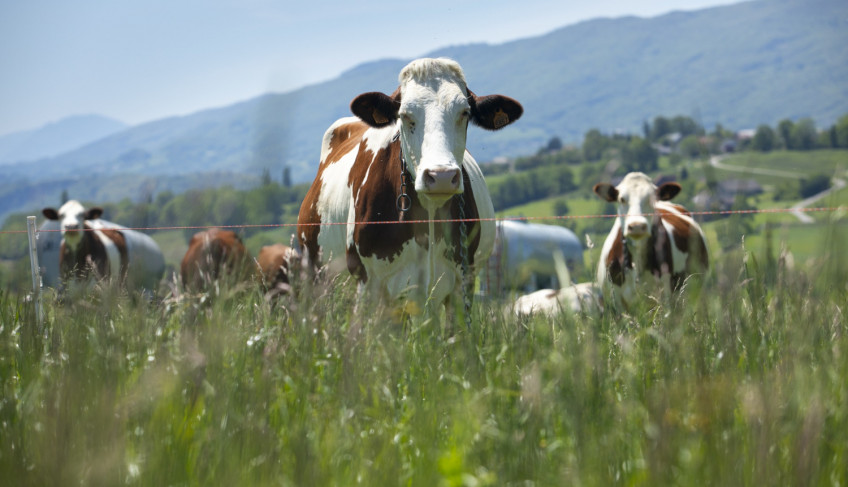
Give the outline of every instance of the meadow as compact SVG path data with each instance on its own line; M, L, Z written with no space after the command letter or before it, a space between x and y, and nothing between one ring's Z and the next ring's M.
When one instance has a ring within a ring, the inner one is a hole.
M0 485L67 485L496 486L598 485L848 485L848 261L845 210L812 213L817 222L803 226L787 213L735 216L704 223L714 263L707 280L671 300L647 293L641 305L625 313L608 308L602 315L563 314L555 319L513 316L507 309L512 296L476 296L468 324L452 323L401 301L381 310L367 300L360 303L350 278L294 275L296 295L268 303L254 283L221 282L204 293L174 297L166 284L152 302L107 288L71 289L60 299L51 289L44 295L45 323L37 326L32 301L12 287L0 291ZM550 217L564 200L570 215L608 214L605 204L585 191L507 209L500 215ZM580 236L594 241L576 278L591 279L608 219L567 220ZM185 250L186 231L173 230L154 233L170 265L177 265ZM823 153L778 163L779 154L749 164L820 172ZM290 238L290 226L251 235L245 241L254 256L261 245ZM749 203L757 208L786 208L792 201L772 201L772 181L762 180L767 191ZM848 188L823 199L820 206L845 206ZM844 153L825 169L840 172Z
M47 294L44 329L37 329L31 302L0 290L0 476L6 485L408 485L412 486L561 485L846 485L848 478L848 338L845 237L834 230L819 241L818 257L792 267L775 245L741 246L716 256L710 278L699 290L692 286L675 301L647 296L641 306L625 314L607 310L603 315L518 318L504 312L504 299L477 297L468 327L419 313L413 305L377 310L367 302L358 303L349 278L296 279L297 296L269 304L251 284L222 283L205 294L147 301L107 290L71 290L64 303Z

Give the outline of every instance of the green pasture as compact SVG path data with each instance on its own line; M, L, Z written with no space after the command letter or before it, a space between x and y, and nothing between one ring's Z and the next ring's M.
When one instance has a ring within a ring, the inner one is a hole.
M554 318L512 316L505 297L477 297L467 322L402 301L377 304L371 296L358 296L351 278L294 274L296 294L271 303L253 283L221 283L207 292L174 298L164 288L152 302L105 288L70 288L61 299L49 290L44 299L46 322L39 329L30 300L3 287L0 296L0 485L100 485L461 486L848 485L848 279L848 217L843 210L814 213L815 224L801 224L788 214L738 215L704 222L713 265L705 281L692 281L680 296L668 298L649 287L642 302L626 312L609 308L601 315L564 314ZM564 200L570 215L602 215L610 209L599 199L563 195L504 210L499 216L551 217ZM610 219L577 218L559 221L592 240L579 280L591 279ZM171 267L177 268L193 231L174 230L153 233ZM292 227L245 230L245 243L254 256L264 244L290 242ZM756 208L785 208L766 193L748 202ZM848 190L839 191L816 206L847 205Z
M410 486L645 485L846 485L848 478L848 301L844 234L818 240L820 258L789 265L746 239L745 248L715 254L712 276L673 301L648 293L642 303L624 314L609 310L603 315L518 318L507 313L505 301L477 298L467 325L401 302L381 306L358 298L350 278L294 278L299 295L269 304L252 284L223 284L208 293L175 299L164 296L150 302L102 289L70 289L62 303L49 293L45 298L46 322L38 329L30 302L0 290L0 477L5 485L273 485L296 486L406 485Z

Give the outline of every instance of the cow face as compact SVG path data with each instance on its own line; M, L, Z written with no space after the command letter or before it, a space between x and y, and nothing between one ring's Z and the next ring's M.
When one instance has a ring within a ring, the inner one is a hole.
M82 204L75 200L70 200L63 205L58 211L53 208L44 208L42 211L43 215L48 219L60 222L60 228L66 245L75 249L81 240L85 220L93 220L99 218L102 214L103 210L97 207L86 210Z
M423 202L437 208L452 196L462 192L463 185L461 165L465 156L468 121L487 129L497 130L517 120L523 112L522 106L510 98L499 95L478 97L467 88L463 72L456 62L445 59L419 59L411 63L402 70L399 77L400 86L391 96L374 92L358 96L351 104L351 111L369 125L378 128L393 125L398 127L403 155L417 191Z
M665 183L659 187L655 186L649 177L642 173L628 173L618 186L614 187L606 182L595 185L594 191L598 196L607 201L618 203L618 214L623 216L622 229L624 237L636 241L651 237L651 225L646 215L656 212L654 208L657 201L668 201L678 194L681 188L679 184L673 182Z

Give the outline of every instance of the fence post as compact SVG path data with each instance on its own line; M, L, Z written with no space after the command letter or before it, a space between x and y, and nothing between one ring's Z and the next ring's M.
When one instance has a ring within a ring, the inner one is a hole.
M27 216L27 229L29 240L29 246L33 287L33 293L36 316L39 333L43 328L43 313L41 289L41 282L40 271L36 246L37 235L36 224L36 216Z

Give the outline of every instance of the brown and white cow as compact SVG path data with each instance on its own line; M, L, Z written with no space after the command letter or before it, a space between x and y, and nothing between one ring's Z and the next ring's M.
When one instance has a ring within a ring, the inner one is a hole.
M704 232L683 207L669 202L682 189L678 183L670 182L657 187L647 175L637 172L627 174L617 187L603 182L594 186L594 192L604 200L617 203L618 216L603 246L597 274L597 282L602 285L608 283L612 285L616 302L627 307L637 299L640 282L659 279L667 292L680 289L685 279L691 275L705 272L709 266L708 254Z
M87 209L76 200L70 200L57 210L53 208L45 208L41 211L47 219L59 222L62 238L59 255L59 268L62 281L77 280L81 281L94 280L109 280L120 283L130 289L155 290L164 271L164 257L155 242L145 234L124 228L107 228L97 223L104 210L98 207Z
M297 260L297 254L295 250L285 244L276 244L263 246L260 250L257 260L259 275L265 289L271 297L282 294L289 294L290 290L289 277L289 273L296 258Z
M232 231L218 228L212 228L197 233L192 237L187 251L182 260L180 269L183 285L188 289L200 290L207 284L214 282L225 276L232 276L237 279L246 278L250 257L243 243L238 235Z
M405 66L399 76L399 88L391 95L375 92L364 93L352 100L351 109L356 116L337 120L324 134L318 173L301 206L298 223L299 243L311 262L338 263L359 279L360 287L378 291L386 298L395 298L410 292L409 298L441 305L457 295L463 281L463 261L467 262L468 272L485 263L492 249L495 230L494 221L436 224L427 220L494 218L492 203L479 166L466 149L466 134L469 121L486 129L497 130L517 120L523 112L521 105L513 99L500 95L478 96L468 89L463 72L456 62L446 59L418 59ZM467 248L460 240L463 233L468 237ZM368 224L413 221L418 223ZM405 212L399 210L399 205L410 208Z

